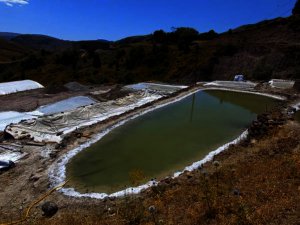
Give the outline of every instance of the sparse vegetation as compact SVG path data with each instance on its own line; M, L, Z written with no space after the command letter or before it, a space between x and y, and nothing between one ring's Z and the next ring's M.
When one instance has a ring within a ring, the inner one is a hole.
M255 25L245 26L220 34L212 30L208 32L199 32L193 28L185 27L174 28L170 33L160 30L155 31L150 35L131 37L116 42L102 41L82 41L76 42L64 41L44 36L26 35L17 36L9 42L1 39L0 44L5 51L0 50L0 81L27 79L32 79L46 85L51 84L63 84L73 80L82 83L102 84L107 83L129 83L150 80L156 80L166 82L192 83L203 80L224 79L232 79L235 74L242 73L246 75L248 79L266 80L272 77L277 78L297 78L300 64L298 47L299 33L299 16L292 16L288 18L281 18L262 22ZM1 58L6 59L1 64Z
M298 0L297 1L294 7L292 12L294 16L295 15L299 15L300 13L300 1Z

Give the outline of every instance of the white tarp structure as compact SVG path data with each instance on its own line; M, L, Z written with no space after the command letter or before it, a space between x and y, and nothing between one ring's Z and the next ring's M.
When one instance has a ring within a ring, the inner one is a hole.
M0 131L3 131L7 125L8 125L12 123L18 123L23 120L35 118L35 116L25 113L21 113L12 111L9 111L5 112L0 112Z
M76 97L72 97L55 103L39 107L38 109L32 112L24 112L24 113L12 111L0 112L0 131L4 131L7 125L14 123L18 123L24 120L34 119L38 117L39 116L48 115L57 113L69 111L73 110L79 107L90 105L96 103L96 101L88 97L84 96L78 96Z
M0 149L0 161L8 162L11 161L15 162L22 158L26 155L26 153L12 152L8 151L4 151ZM0 169L4 167L0 166Z
M35 81L29 80L23 80L21 81L16 81L12 82L0 83L0 95L6 95L12 93L29 90L43 88L45 87Z
M110 117L118 115L158 99L162 97L162 95L155 94L151 94L141 91L132 93L125 97L113 101L103 102L81 107L64 113L59 113L51 115L39 117L37 118L24 121L17 124L13 124L6 127L5 131L13 136L15 139L30 138L37 142L62 142L63 136L81 127L91 125L104 120Z
M36 110L44 115L56 114L55 113L70 111L79 107L84 106L90 105L96 103L96 101L88 97L84 96L75 96L77 97L72 97L55 103L42 106Z
M274 88L278 88L285 89L293 88L293 87L295 83L295 81L289 80L273 79L269 81L270 86Z
M238 89L246 90L250 90L254 88L257 84L249 81L245 82L241 81L215 81L208 83L204 84L204 86L222 87Z
M153 93L166 94L170 94L180 90L181 89L187 88L188 86L170 85L165 84L147 83L136 83L138 84L134 84L125 86L125 88L135 90L141 90L148 91Z
M300 102L298 102L291 107L295 108L296 111L299 111L300 109Z
M2 143L0 145L0 161L6 163L7 163L10 161L16 162L18 160L22 158L27 154L21 151L22 147L22 146L15 145L9 144L11 145ZM0 165L0 169L4 168L5 166L1 165L3 166Z

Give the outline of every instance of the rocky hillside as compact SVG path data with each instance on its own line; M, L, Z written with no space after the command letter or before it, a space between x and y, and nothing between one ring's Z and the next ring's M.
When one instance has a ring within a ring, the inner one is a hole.
M244 74L248 79L259 80L267 80L271 78L300 78L300 16L296 12L293 16L286 18L278 18L273 20L263 21L257 24L243 26L220 34L214 32L200 33L192 28L176 28L171 32L167 33L161 30L149 35L129 37L116 42L111 42L103 40L73 42L40 35L20 35L7 40L0 38L0 82L24 79L34 79L45 85L66 83L70 81L78 81L84 83L100 84L105 83L128 83L149 80L172 82L191 83L202 80L225 79L231 79L236 74Z

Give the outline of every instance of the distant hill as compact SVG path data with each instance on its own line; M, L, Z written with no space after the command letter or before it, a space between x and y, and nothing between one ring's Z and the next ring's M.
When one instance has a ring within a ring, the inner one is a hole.
M247 79L258 80L267 80L271 78L287 78L300 79L300 16L296 14L287 18L279 18L263 21L256 24L247 25L218 34L212 30L204 33L199 32L192 28L178 28L171 32L166 32L159 30L147 35L128 37L115 42L103 40L79 41L67 41L43 35L19 35L8 40L0 39L0 81L5 81L23 79L32 79L40 82L45 85L62 84L74 81L93 84L114 83L129 83L150 80L169 82L192 83L203 80L226 79L231 80L235 74L244 74Z
M123 44L130 44L144 41L148 39L149 41L149 35L142 35L138 36L132 36L121 39L117 41L116 42L116 43Z
M68 48L72 46L72 44L70 41L66 41L52 37L44 35L28 34L23 34L15 37L10 40L24 46L26 46L35 49L55 50L63 49Z
M0 38L7 40L11 40L13 38L18 36L19 35L21 34L9 32L0 32Z
M10 40L15 43L37 50L45 50L52 51L63 50L68 49L73 47L76 48L80 48L88 50L94 50L104 48L109 48L110 41L100 39L98 40L75 41L71 41L63 40L49 36L44 35L30 34L23 34L21 35L15 35L17 36L11 38Z
M37 49L54 50L58 50L58 49L71 47L71 45L72 45L70 41L66 41L62 40L52 37L44 35L32 34L21 34L23 35L19 35L11 39L11 41L15 42L21 45L29 47L33 49Z

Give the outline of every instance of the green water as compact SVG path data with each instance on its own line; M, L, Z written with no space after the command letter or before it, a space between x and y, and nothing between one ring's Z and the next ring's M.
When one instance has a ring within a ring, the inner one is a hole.
M122 189L126 186L132 186L132 171L140 171L145 177L144 182L154 178L162 178L184 168L194 162L202 159L211 151L224 144L238 137L256 117L256 115L272 108L275 104L275 100L265 97L255 95L221 91L200 91L195 94L175 103L153 111L128 122L112 131L95 144L76 155L67 165L67 177L72 179L70 185L80 192L93 191L111 193Z

